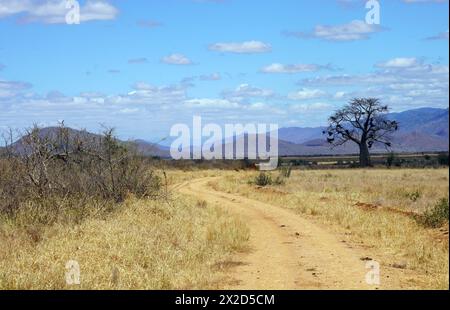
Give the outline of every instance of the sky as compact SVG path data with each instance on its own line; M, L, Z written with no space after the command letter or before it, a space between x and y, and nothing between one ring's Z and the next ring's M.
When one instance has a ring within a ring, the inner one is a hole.
M120 138L156 141L169 135L170 129L176 123L192 124L193 115L201 116L205 123L276 123L281 127L309 127L325 125L329 115L355 97L378 97L395 112L424 107L447 108L449 99L448 0L379 0L380 24L371 24L366 22L366 0L79 0L0 0L0 129L29 127L33 124L52 126L63 120L67 126L98 132L102 126L115 127ZM67 23L75 1L80 7L79 23Z

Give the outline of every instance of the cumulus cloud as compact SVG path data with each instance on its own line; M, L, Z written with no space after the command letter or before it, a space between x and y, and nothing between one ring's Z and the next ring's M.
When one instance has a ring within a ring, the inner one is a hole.
M314 112L321 111L329 111L332 106L331 104L322 102L315 102L317 103L305 104L299 104L291 105L289 108L291 112L296 113L302 113L310 111Z
M292 100L305 100L314 99L327 96L326 92L319 89L311 89L305 88L298 91L288 94L288 98Z
M238 107L238 103L230 101L226 99L208 98L198 98L194 99L190 99L185 101L184 103L187 107L196 108L227 108Z
M373 25L369 24L364 21L360 20L354 20L349 23L345 24L329 26L330 25L318 25L310 32L292 32L288 31L284 32L285 35L294 37L307 39L312 38L324 40L329 41L352 41L369 39L371 35L372 35L383 30L379 25Z
M133 85L134 90L130 91L127 95L112 97L112 100L119 103L133 103L155 105L159 105L163 104L170 105L175 103L180 102L186 99L186 91L187 89L185 85L176 85L158 86L154 85L144 82L138 82Z
M64 0L47 0L43 1L33 0L0 0L0 18L5 17L20 15L19 21L22 23L31 23L36 22L48 24L59 24L66 23L66 15L71 9L66 7L67 2ZM118 9L105 0L87 0L80 8L80 22L86 22L100 20L111 20L116 18L119 12Z
M411 57L413 58L396 58L380 63L377 64L377 67L384 68L409 68L417 66L419 62L417 58Z
M27 90L31 88L31 84L25 82L15 81L11 81L1 80L0 78L0 99L3 98L7 98L14 97L22 93L22 91Z
M275 95L273 90L260 88L252 86L248 84L241 84L233 90L226 90L222 92L222 97L234 101L241 102L245 101L250 98L267 98L272 97Z
M374 67L379 69L374 72L366 74L348 75L333 75L304 79L298 84L303 85L319 87L343 87L356 89L356 90L342 94L341 98L368 96L380 97L384 101L396 108L401 109L408 109L416 107L439 106L444 107L448 107L449 94L449 69L448 65L443 65L429 64L415 58L395 58L384 62L376 64Z
M345 98L347 94L345 91L338 91L338 93L337 91L333 97L335 99L339 99L337 100Z
M270 44L258 41L248 41L244 42L240 42L218 43L212 44L209 46L209 50L227 53L250 54L271 52L272 48Z
M264 67L260 70L260 71L264 73L284 73L291 74L307 72L316 72L322 69L331 69L330 65L323 66L314 64L287 64L273 63L269 65Z
M192 64L192 61L184 55L182 54L172 54L162 58L161 61L166 64L177 65L188 65Z
M243 84L231 91L240 96L248 96L245 100L239 101L234 98L200 97L192 97L188 96L189 84L181 83L170 85L155 85L143 81L133 84L129 92L122 94L104 94L96 92L84 92L74 96L68 96L55 90L44 95L35 94L30 89L32 85L22 82L15 82L0 80L0 103L2 110L0 117L0 123L5 126L11 126L15 128L24 128L33 123L37 123L47 126L53 124L58 120L64 119L67 125L76 128L80 126L94 132L99 124L114 125L125 138L138 135L142 138L147 138L159 135L159 139L167 135L172 124L182 122L191 122L192 111L199 113L206 119L219 123L226 122L275 122L289 119L291 110L289 106L280 105L271 100L263 102L255 99L260 96L266 100L272 91ZM314 114L314 109L320 106L310 105L309 109L302 109L302 117L307 117Z

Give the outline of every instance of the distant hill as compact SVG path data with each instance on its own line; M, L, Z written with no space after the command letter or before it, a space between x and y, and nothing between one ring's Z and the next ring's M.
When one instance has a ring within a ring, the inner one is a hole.
M279 129L279 139L289 142L297 144L301 144L309 141L322 138L322 133L327 127L315 127L311 128L293 127L289 128L283 128Z
M426 152L449 151L449 109L425 108L420 109L410 110L398 113L392 113L387 116L390 120L395 120L399 123L400 127L399 131L394 134L392 140L392 151L400 153L409 152ZM351 143L335 148L331 148L321 132L327 127L302 128L300 127L279 128L279 156L333 155L354 154L358 153L357 146ZM156 156L164 158L170 158L170 147L148 142L143 140L122 141L133 144L142 155L149 156ZM69 128L70 134L84 135L88 138L98 137L98 135L84 131ZM243 139L246 143L248 135L237 137L222 140L222 149L225 150L225 146L237 140ZM41 135L56 135L57 127L48 127L41 130ZM371 153L380 153L388 151L384 146L375 144ZM19 139L13 146L19 153L23 148L23 139ZM246 148L245 155L249 156Z
M128 141L121 141L122 143L134 146L139 153L146 156L170 157L169 148L161 146L157 144L152 143L142 140L130 140ZM95 140L100 138L100 134L96 134L83 130L79 130L71 128L67 128L69 137L79 137L84 140L89 141ZM40 137L48 137L52 139L56 138L59 131L59 127L46 127L39 130ZM11 147L15 153L21 154L21 153L25 152L25 136L24 136L13 143Z
M147 141L138 139L139 140L135 140L131 141L137 148L138 152L144 155L145 156L155 156L163 158L169 158L170 156L170 148L159 144L153 143L151 143Z
M392 151L399 152L416 152L439 151L449 151L449 109L426 108L422 108L396 113L387 114L387 118L397 121L400 127L399 131L394 134L392 140L393 144ZM279 152L281 156L306 155L328 155L349 154L358 153L357 147L350 142L343 146L331 149L322 134L324 127L309 128L292 127L279 129ZM371 152L386 152L386 149L382 146L376 144Z
M409 133L413 132L435 136L439 137L448 138L449 132L449 113L448 109L424 108L412 110L399 113L393 113L389 114L389 118L398 122L400 126L399 133Z

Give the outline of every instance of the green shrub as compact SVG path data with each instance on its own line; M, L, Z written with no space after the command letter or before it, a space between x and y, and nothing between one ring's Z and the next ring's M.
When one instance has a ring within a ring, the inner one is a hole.
M421 196L421 194L419 190L415 190L411 192L407 192L406 195L406 197L410 199L411 201L416 202Z
M440 153L438 156L438 162L440 165L447 166L449 165L449 154L447 153Z
M447 198L442 198L444 199L439 200L437 204L432 208L423 213L419 218L420 223L424 226L434 228L439 227L448 222L449 218L449 202Z
M395 153L394 152L390 152L386 159L386 166L389 168L393 166L396 162L397 161L397 157Z
M272 185L273 183L271 175L267 174L263 172L260 172L255 178L253 183L256 185L261 186L265 186Z

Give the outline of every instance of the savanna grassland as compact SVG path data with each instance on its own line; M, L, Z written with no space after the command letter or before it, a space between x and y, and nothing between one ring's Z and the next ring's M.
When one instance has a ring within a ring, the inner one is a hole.
M254 183L261 182L261 175L257 172L242 172L229 174L209 182L209 186L216 191L236 194L291 210L300 215L321 224L327 229L344 236L346 241L366 249L375 255L382 265L399 269L416 271L421 276L410 278L412 288L448 288L449 266L448 237L448 183L449 173L448 169L342 169L340 170L293 170L288 177L283 177L279 172L265 173L262 186ZM442 220L433 220L436 216L436 210L443 210Z
M44 135L38 128L31 129L15 149L8 147L0 160L0 289L210 289L219 287L224 261L228 261L231 255L245 250L249 236L247 227L238 216L189 197L181 197L172 191L164 168L157 161L139 156L131 146L117 140L110 129L99 135L89 135L83 132L74 133L62 126L53 133ZM79 283L67 281L66 274L72 270L74 260L79 266Z
M99 136L76 135L61 127L54 136L42 136L37 129L28 133L19 154L8 152L0 159L0 289L198 289L249 288L254 289L369 288L364 282L364 261L373 259L381 263L385 285L380 288L448 289L449 260L448 255L448 168L430 169L376 169L294 170L284 167L267 174L236 167L229 169L199 169L193 164L187 168L171 166L170 162L160 161L140 156L128 145L117 140L110 130ZM68 261L76 261L80 268L80 284L72 285L66 281Z
M221 276L221 263L228 260L232 253L245 250L248 233L247 228L238 218L223 211L198 204L196 200L173 198L170 203L130 198L114 211L106 215L89 217L79 224L56 223L50 226L41 226L37 232L10 222L0 222L0 289L213 289L219 287ZM66 262L70 260L76 260L80 266L80 285L66 285Z

